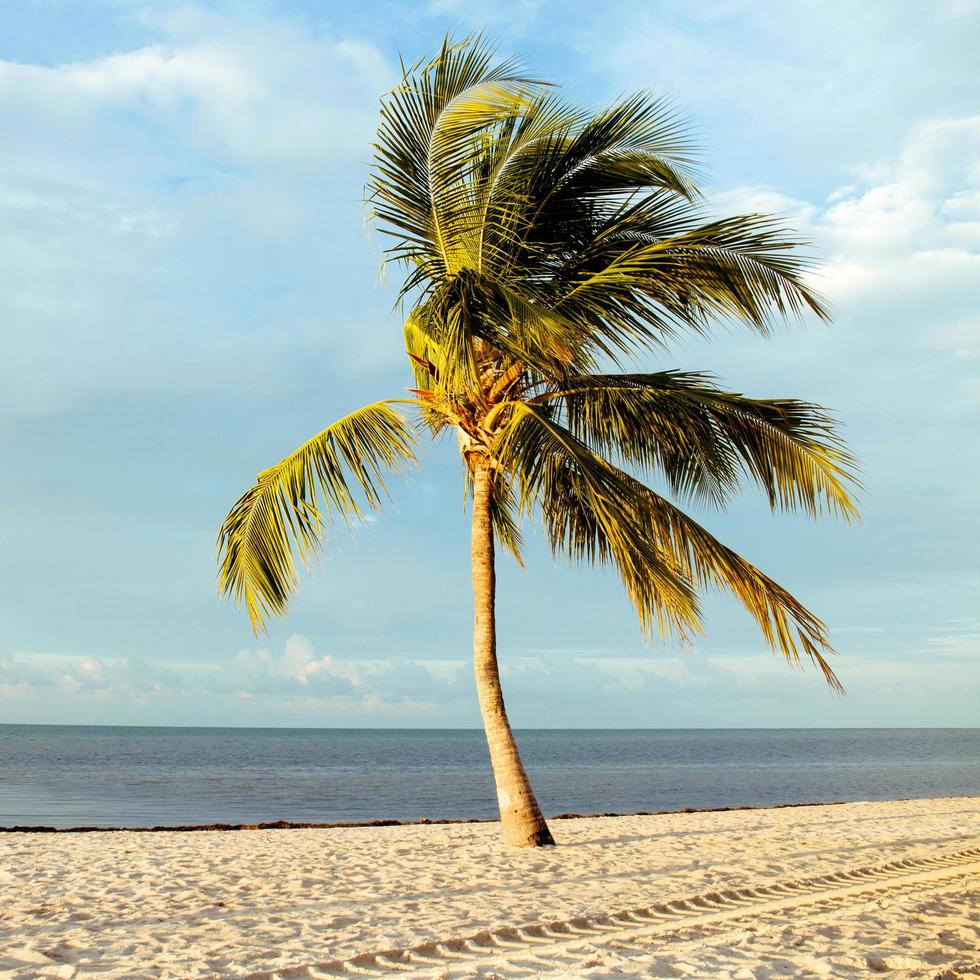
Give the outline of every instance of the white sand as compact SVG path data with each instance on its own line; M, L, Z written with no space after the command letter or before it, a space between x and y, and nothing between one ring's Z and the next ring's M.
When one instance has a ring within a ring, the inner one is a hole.
M0 835L0 977L302 977L399 974L418 977L541 976L846 977L876 975L950 978L980 975L980 797L750 811L554 821L558 849L509 850L497 842L495 824L277 831Z

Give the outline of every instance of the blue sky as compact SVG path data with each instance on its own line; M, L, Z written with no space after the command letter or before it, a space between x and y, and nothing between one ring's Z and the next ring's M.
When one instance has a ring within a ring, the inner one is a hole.
M544 545L531 546L526 571L501 558L498 606L500 651L512 720L519 726L977 725L980 713L980 570L976 554L980 492L980 75L975 71L980 5L973 0L909 3L646 2L606 4L509 0L479 4L160 3L44 1L0 6L0 459L0 721L23 722L357 726L473 726L479 722L468 661L471 623L467 531L457 465L446 442L426 452L383 518L336 542L285 620L256 642L240 612L216 600L213 539L226 510L259 472L342 413L408 385L392 291L361 203L379 95L394 82L399 52L414 60L445 32L486 28L502 47L588 105L643 87L668 95L690 119L704 148L709 196L719 212L778 211L813 242L823 264L817 282L834 304L834 325L788 329L770 342L726 328L710 343L692 339L647 367L711 368L732 388L758 396L798 396L833 407L864 471L863 524L849 528L772 515L751 493L729 513L701 515L706 524L807 602L830 625L847 697L831 696L814 671L794 672L770 654L734 602L715 596L706 603L707 637L691 649L643 645L632 611L612 576L554 565Z

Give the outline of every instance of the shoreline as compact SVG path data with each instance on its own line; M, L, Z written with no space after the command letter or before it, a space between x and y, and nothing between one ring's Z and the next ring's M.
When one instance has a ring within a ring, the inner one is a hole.
M339 822L306 822L281 820L253 823L224 823L140 826L94 826L90 825L62 828L45 825L26 825L0 826L0 834L138 833L151 833L230 832L264 830L351 829L358 828L463 825L482 825L498 823L498 818L422 818L403 820L384 818L367 821ZM832 807L868 804L903 803L927 800L941 801L965 798L960 796L936 797L898 797L886 800L841 800L783 803L764 805L746 805L621 812L605 811L585 813L565 812L545 817L547 821L686 815L691 814L778 810L811 807Z

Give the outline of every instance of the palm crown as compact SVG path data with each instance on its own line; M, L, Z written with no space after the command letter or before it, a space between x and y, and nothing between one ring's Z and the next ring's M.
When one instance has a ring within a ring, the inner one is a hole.
M398 297L409 308L403 338L414 380L410 398L372 404L338 421L270 470L237 503L221 528L220 588L243 601L257 629L270 613L282 614L297 580L294 553L309 560L331 515L355 520L364 504L377 507L386 494L384 476L412 458L415 435L400 406L406 403L422 430L456 433L469 487L484 486L495 540L520 559L523 518L537 515L554 552L616 569L637 609L642 629L690 637L700 630L698 591L706 585L728 589L746 606L772 647L795 663L808 657L836 688L825 627L798 600L638 478L656 475L676 500L723 506L746 480L759 484L773 508L854 517L852 462L829 415L816 406L792 399L755 399L724 390L706 373L622 373L640 354L663 351L681 331L705 333L718 318L737 321L764 335L784 316L827 311L803 279L807 264L793 239L768 215L708 218L695 185L695 161L684 125L664 102L643 94L618 101L596 113L579 111L475 37L456 44L447 38L435 58L404 69L401 83L383 100L369 193L376 220L391 243L385 258L408 269Z

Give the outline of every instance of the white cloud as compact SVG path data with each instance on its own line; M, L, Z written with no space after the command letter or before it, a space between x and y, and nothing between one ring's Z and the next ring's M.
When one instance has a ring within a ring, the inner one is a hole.
M818 246L822 264L815 281L838 307L872 296L891 300L897 292L906 293L950 286L956 294L969 293L975 300L974 289L980 270L980 223L974 220L980 210L980 115L955 119L935 119L915 127L906 137L905 145L894 159L861 169L849 183L830 192L823 203L802 201L766 187L740 187L718 195L712 201L723 212L762 212L779 214Z
M886 675L878 658L849 653L836 664L847 682L848 696L842 700L826 691L816 670L791 671L781 659L760 649L708 656L693 650L679 657L656 654L592 658L559 653L506 658L501 674L514 726L688 726L751 723L762 708L768 724L868 724L932 723L968 717L977 682L975 667L980 657L980 630L975 617L962 617L938 624L926 641L891 650ZM0 706L25 713L31 721L99 721L105 711L122 718L135 709L134 722L205 724L276 723L293 724L480 724L472 673L465 662L387 659L355 661L319 654L308 638L293 634L278 654L268 649L243 651L226 663L151 665L137 660L28 653L0 654ZM911 689L929 693L917 715L901 702L900 692Z
M980 272L980 240L969 233L970 223L957 220L980 190L980 173L975 162L980 154L980 115L961 119L937 119L916 127L908 136L904 150L894 163L876 168L867 180L839 195L819 216L813 231L835 251L827 273L832 296L839 301L876 290L889 289L905 290L926 288L950 281L957 288Z
M243 389L265 390L286 380L298 337L323 348L331 341L322 326L343 302L343 321L363 324L361 349L334 350L335 366L363 372L377 362L373 331L386 330L390 300L373 290L378 262L363 234L362 184L376 122L378 97L395 76L379 49L355 37L340 37L299 22L232 18L188 11L150 21L157 42L85 61L48 65L0 61L0 128L6 144L0 166L0 259L8 285L0 299L0 334L7 371L0 395L0 411L11 418L55 414L80 403L136 393L213 390L216 376L234 376Z
M911 433L943 418L949 426L940 439L954 445L962 422L980 407L980 394L971 366L980 352L980 239L972 234L980 192L980 116L930 119L913 127L892 156L851 173L847 183L829 192L821 201L805 201L768 187L737 187L719 195L712 201L723 214L759 211L784 215L792 228L815 245L818 265L810 280L830 301L835 322L830 330L810 330L805 343L775 342L760 350L742 344L744 355L735 354L733 376L771 373L777 364L819 380L820 388L808 396L830 404L853 426L860 424L862 414L880 428L887 421L887 429L876 438L893 439L904 432L903 458L888 463L904 467ZM882 441L871 449L877 456L887 443ZM941 472L927 467L914 477Z
M216 686L220 690L229 688L239 695L268 694L298 694L322 697L340 695L353 695L355 687L348 672L335 663L331 655L317 657L312 644L304 637L295 634L287 639L283 653L277 656L268 649L254 651L244 650L239 652Z
M54 132L63 146L66 139L97 152L100 140L122 141L124 155L173 156L175 146L216 164L257 166L292 165L307 171L333 158L361 158L375 125L377 93L389 87L394 75L379 51L363 41L315 35L289 23L241 23L215 16L200 16L161 23L161 42L83 62L47 66L0 61L0 117L30 119L29 133L36 138L41 124ZM154 169L166 166L162 158Z
M100 658L38 653L13 653L0 651L0 697L29 696L50 691L76 699L100 702L126 702L144 704L154 698L180 694L184 689L184 683L177 673L169 668L137 658Z
M823 186L843 164L866 162L889 150L896 136L924 117L970 111L978 97L978 76L972 71L976 30L969 4L926 5L898 2L855 5L841 0L796 4L762 4L739 0L708 4L663 0L655 5L627 1L617 6L618 17L610 18L605 7L595 7L592 17L571 26L584 61L619 83L612 89L650 87L672 97L692 116L712 148L711 164L733 163L741 174L758 175L769 183L778 173L794 172L796 186Z

